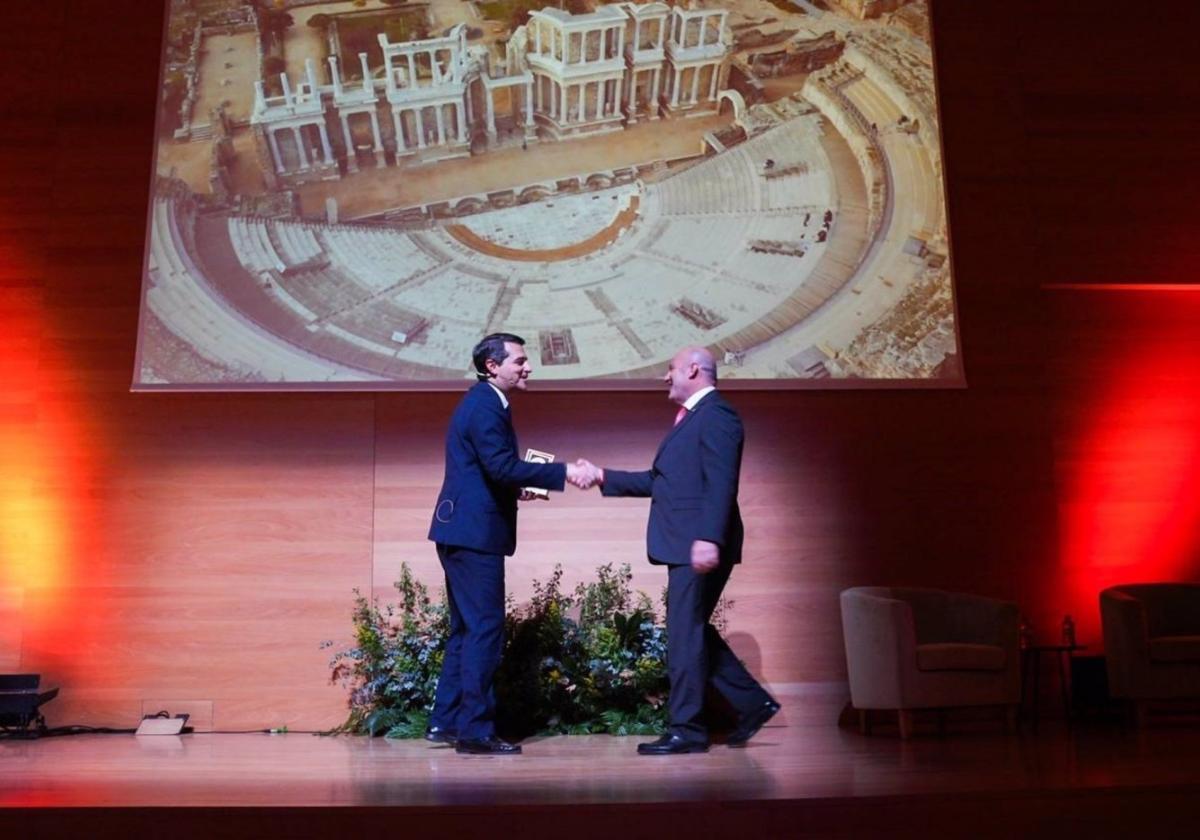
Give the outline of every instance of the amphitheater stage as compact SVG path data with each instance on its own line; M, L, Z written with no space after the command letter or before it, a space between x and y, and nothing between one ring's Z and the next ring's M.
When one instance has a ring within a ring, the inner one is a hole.
M334 837L369 831L397 832L408 837L818 837L1190 836L1200 813L1200 728L1158 725L1140 732L1106 723L1007 735L990 725L955 726L940 737L931 730L905 742L883 726L870 736L824 724L767 727L743 750L716 745L706 754L644 758L634 753L639 738L599 736L539 738L526 741L521 757L464 757L424 742L289 734L198 734L179 736L88 735L0 742L0 835L13 838L86 836L225 837Z

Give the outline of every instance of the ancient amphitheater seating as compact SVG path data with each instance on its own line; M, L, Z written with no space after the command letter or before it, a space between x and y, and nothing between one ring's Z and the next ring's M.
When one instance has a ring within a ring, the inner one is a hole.
M419 249L408 235L402 232L377 230L347 226L336 226L323 229L321 236L328 248L327 253L334 264L354 277L366 286L377 290L389 287L403 279L428 270L436 264L432 258Z
M745 239L752 217L740 216L727 216L714 218L695 217L673 218L663 232L652 250L656 253L685 262L705 266L713 266L723 264Z
M235 372L254 373L257 377L271 380L280 378L285 370L291 376L325 378L331 375L331 367L304 356L255 328L216 297L184 245L176 224L174 200L156 198L151 240L152 285L147 294L147 303L161 323L174 334L217 364Z
M499 287L496 282L479 277L462 273L451 268L437 274L431 282L420 283L404 288L391 298L401 305L417 310L428 310L446 315L453 313L455 318L478 324L485 320L496 299Z
M323 255L323 249L307 226L290 223L274 222L270 228L280 246L280 254L289 268L304 265L319 260Z
M269 239L265 225L261 220L232 216L228 220L229 237L242 266L253 273L268 271L284 271L287 267L275 251Z
M361 303L370 296L370 291L357 284L351 277L333 267L299 271L279 278L278 285L287 291L293 298L320 319Z

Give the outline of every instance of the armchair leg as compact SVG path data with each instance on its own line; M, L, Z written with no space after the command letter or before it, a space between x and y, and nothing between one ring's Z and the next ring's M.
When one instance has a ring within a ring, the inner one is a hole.
M864 735L869 735L871 732L871 724L868 710L860 709L858 712L858 724L860 733Z
M913 714L911 710L906 710L902 709L897 711L900 735L901 739L906 740L911 739L913 728Z

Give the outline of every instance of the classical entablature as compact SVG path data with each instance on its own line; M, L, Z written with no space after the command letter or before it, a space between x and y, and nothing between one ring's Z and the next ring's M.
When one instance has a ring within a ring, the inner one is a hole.
M527 25L527 58L534 77L534 110L537 121L557 136L620 128L623 117L621 108L626 68L624 50L627 16L620 7L600 6L594 12L577 15L555 9L545 9L533 12Z
M330 56L328 60L333 87L333 101L342 127L346 154L347 172L358 172L358 149L354 141L351 129L351 118L362 115L369 119L372 143L368 150L373 155L376 166L385 166L384 144L378 116L378 97L370 71L366 52L358 54L361 70L361 83L349 87L343 86L337 56Z
M255 102L250 121L260 138L264 139L269 152L270 170L267 174L269 183L277 183L280 177L292 176L298 181L337 177L338 170L327 130L321 92L317 84L314 64L310 59L306 64L306 79L294 86L284 72L279 75L281 94L268 96L262 81L255 82Z
M662 100L664 111L673 115L683 112L699 110L710 111L717 107L719 90L724 86L728 68L729 51L726 22L728 13L723 9L684 9L677 6L671 10L670 28L666 43L667 73L667 85Z
M256 82L256 100L252 120L259 137L259 151L271 188L357 172L363 166L384 166L410 158L429 160L459 156L506 143L554 139L619 129L641 121L716 110L728 70L730 53L725 10L673 8L661 2L621 2L578 15L555 9L540 9L502 45L467 47L467 27L461 23L441 37L392 43L384 33L377 35L384 66L372 70L366 52L357 55L361 79L343 81L350 58L335 55L328 58L330 85L320 86L313 61L306 61L304 78L295 83L280 74L280 95L268 95L263 82Z
M391 107L395 134L395 150L398 157L433 145L465 148L469 141L466 113L466 81L468 68L465 24L459 24L445 37L397 43L389 42L385 33L379 33L378 38L385 62L386 98Z
M643 119L657 119L659 115L658 101L662 87L662 74L665 57L665 42L671 8L664 3L654 2L645 4L625 3L619 4L629 20L625 51L626 67L626 98L625 109L626 121L631 124Z

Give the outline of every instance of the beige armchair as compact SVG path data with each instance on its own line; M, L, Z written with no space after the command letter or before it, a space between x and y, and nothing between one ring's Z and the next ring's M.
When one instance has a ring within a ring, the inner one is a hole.
M916 588L856 587L841 592L841 610L852 705L859 711L860 724L866 732L868 710L896 710L902 739L912 736L912 710L972 706L1004 706L1010 728L1014 726L1020 698L1020 659L1018 645L1018 612L1016 604L977 596Z
M1139 725L1144 724L1148 708L1153 701L1180 700L1200 700L1200 583L1147 583L1115 586L1102 591L1099 597L1110 693L1114 697L1133 701Z

